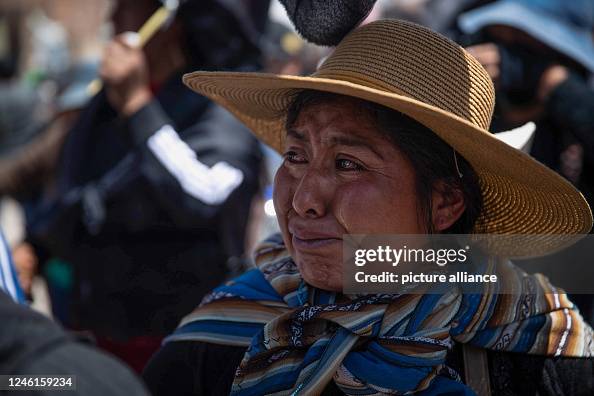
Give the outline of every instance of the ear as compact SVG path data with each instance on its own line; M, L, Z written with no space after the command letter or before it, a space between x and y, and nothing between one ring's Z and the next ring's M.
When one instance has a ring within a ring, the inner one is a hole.
M439 181L434 186L432 194L432 218L434 230L440 232L449 228L461 217L466 207L462 192L458 189L452 189L451 187L447 186L445 182Z

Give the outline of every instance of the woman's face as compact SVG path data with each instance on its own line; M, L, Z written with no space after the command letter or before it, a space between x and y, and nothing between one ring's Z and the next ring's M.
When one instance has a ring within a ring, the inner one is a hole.
M275 177L274 194L274 203L284 241L306 282L321 289L337 291L342 290L342 234L416 234L426 232L418 219L415 173L410 163L400 150L377 130L368 116L361 111L356 102L345 98L328 103L314 104L302 110L293 126L287 133L284 160Z

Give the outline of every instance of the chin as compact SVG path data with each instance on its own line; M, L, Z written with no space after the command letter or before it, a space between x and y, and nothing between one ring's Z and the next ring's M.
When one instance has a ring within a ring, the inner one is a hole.
M318 263L308 263L301 260L295 260L300 273L306 283L319 289L337 292L342 292L342 268L340 264L338 267L335 265L326 265Z

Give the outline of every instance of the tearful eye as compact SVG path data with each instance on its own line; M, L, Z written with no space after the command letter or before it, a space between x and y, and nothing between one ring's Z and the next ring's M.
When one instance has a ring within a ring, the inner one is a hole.
M350 171L356 171L363 170L363 167L354 161L347 159L337 159L336 162L336 166L338 169Z
M285 160L291 163L298 164L303 164L307 162L307 160L304 155L298 153L294 151L288 151L282 156L286 159Z

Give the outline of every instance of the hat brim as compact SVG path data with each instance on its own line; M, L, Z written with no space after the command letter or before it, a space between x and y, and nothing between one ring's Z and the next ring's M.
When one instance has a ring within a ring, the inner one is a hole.
M467 12L458 17L458 24L463 33L472 34L488 26L501 25L513 27L526 33L557 51L578 62L590 71L594 73L594 42L592 38L592 32L586 29L580 29L564 22L558 18L521 4L503 1L499 1Z
M295 94L301 90L308 89L334 93L358 98L379 104L398 111L414 119L432 130L464 157L479 175L485 208L477 232L504 235L517 234L566 235L574 234L575 238L551 238L540 244L532 246L516 246L504 252L507 257L536 257L546 255L570 245L592 228L592 215L586 200L570 183L554 172L522 152L500 141L490 133L449 112L403 95L350 82L336 79L255 73L200 71L184 75L183 82L197 93L204 95L228 110L246 125L262 141L281 153L285 136L285 113Z

